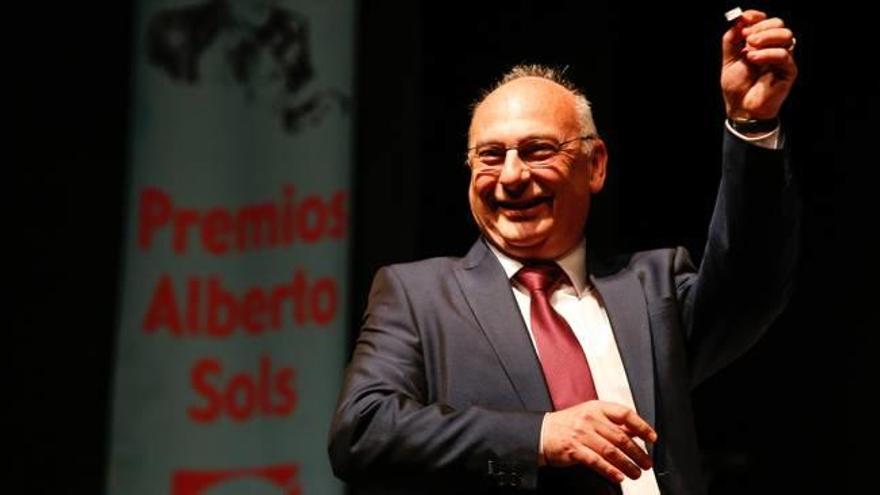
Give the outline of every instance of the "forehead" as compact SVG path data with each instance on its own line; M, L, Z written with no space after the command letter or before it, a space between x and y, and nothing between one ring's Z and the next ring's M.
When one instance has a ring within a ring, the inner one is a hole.
M505 84L488 95L475 109L469 131L469 140L471 145L489 141L512 141L530 136L543 135L565 137L578 131L578 119L575 107L575 99L569 90L554 82L539 77L523 77Z

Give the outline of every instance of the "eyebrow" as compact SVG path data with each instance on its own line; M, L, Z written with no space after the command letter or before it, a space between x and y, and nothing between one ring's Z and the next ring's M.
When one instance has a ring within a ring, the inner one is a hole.
M549 133L533 133L535 134L530 134L516 141L517 144L533 140L544 139L558 140L557 136ZM493 139L491 140L487 140L479 141L472 146L468 148L469 150L488 145L507 145L500 140Z

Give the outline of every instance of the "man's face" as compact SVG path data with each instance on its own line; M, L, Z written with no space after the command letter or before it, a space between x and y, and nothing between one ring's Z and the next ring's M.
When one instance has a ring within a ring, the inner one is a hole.
M531 169L522 161L518 150L508 150L498 171L488 172L480 168L470 152L472 167L469 197L472 214L484 235L503 252L518 259L552 259L564 254L579 243L588 214L591 194L601 191L604 182L607 157L603 141L597 139L589 142L591 153L583 153L583 142L576 140L564 145L561 152L544 167ZM543 78L525 77L509 82L490 94L475 110L470 127L468 148L494 143L508 148L541 138L547 138L559 143L577 138L583 134L575 107L575 97L562 86Z

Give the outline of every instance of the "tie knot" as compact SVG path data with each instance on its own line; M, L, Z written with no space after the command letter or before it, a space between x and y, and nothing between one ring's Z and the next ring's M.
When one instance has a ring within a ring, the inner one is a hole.
M538 291L546 291L552 288L561 281L565 274L556 263L543 263L523 266L515 275L515 279L526 288L529 292Z

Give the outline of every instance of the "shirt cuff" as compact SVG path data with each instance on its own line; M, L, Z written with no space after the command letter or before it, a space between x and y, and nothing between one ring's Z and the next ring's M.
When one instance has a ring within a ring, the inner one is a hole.
M539 437L538 460L538 465L542 466L546 465L546 460L544 454L543 447L544 427L548 413L545 414L542 420L541 428Z
M725 125L730 132L737 137L745 141L766 149L780 149L782 144L780 125L773 130L763 135L751 137L741 134L732 127L727 119L725 119Z

